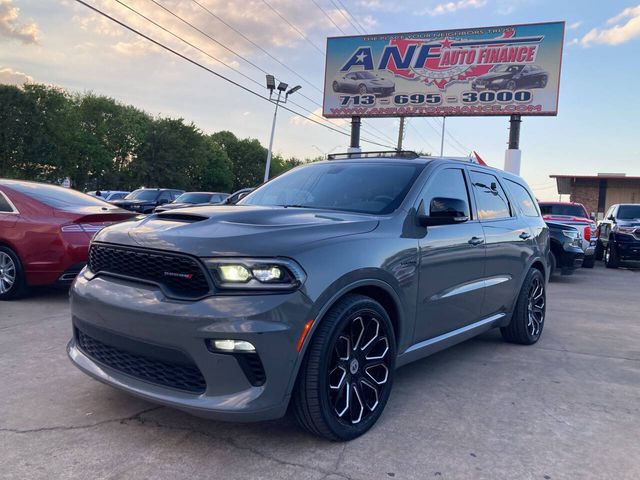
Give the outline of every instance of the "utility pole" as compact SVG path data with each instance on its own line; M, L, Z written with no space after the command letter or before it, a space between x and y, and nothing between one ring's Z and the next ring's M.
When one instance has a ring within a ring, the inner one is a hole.
M441 158L443 156L444 146L445 126L446 118L447 117L443 117L442 122L442 126L441 143L440 154Z
M521 115L513 114L510 118L508 149L505 154L504 170L511 173L518 175L520 174L521 154L519 147L520 133Z
M282 91L278 89L278 95L275 104L276 104L274 112L269 144L267 156L266 163L264 178L264 182L267 182L269 178L270 166L271 161L272 157L272 150L275 130L277 114L278 109L280 101Z
M398 136L397 147L397 151L401 151L402 149L402 145L404 136L405 118L406 117L400 117L400 122Z
M360 137L361 121L361 117L357 116L353 116L351 120L351 137L350 146L348 150L349 153L358 153L361 151L360 146Z
M287 91L288 84L281 82L280 81L277 87L278 93L275 103L275 107L269 144L267 155L264 178L264 182L268 182L270 170L270 165L272 158L272 151L275 131L278 108L280 104L282 92L286 92L285 97L282 103L286 103L289 95L290 95L301 89L300 85L293 87ZM269 100L272 99L273 92L276 88L275 79L273 75L266 74L266 85L270 93Z

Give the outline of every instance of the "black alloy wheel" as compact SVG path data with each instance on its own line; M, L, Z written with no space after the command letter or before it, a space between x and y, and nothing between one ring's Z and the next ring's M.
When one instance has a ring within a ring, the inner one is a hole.
M516 82L513 80L511 80L507 82L506 87L507 90L511 90L512 91L516 89Z
M333 81L332 86L332 88L334 92L338 92L339 86L338 82L337 81Z
M386 311L377 301L362 295L348 294L336 303L322 319L309 344L297 381L292 403L292 409L300 425L314 434L336 441L350 440L363 434L373 426L380 416L390 395L394 375L396 348L393 327Z
M509 325L500 329L504 340L514 343L529 345L536 343L539 339L543 330L546 313L546 288L544 276L539 270L532 268L527 274L519 295L514 312Z
M367 86L363 84L361 84L358 89L359 94L362 95L367 94L368 92Z

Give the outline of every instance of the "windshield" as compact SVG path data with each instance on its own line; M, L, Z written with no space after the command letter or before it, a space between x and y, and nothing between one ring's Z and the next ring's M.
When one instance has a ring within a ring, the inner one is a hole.
M376 78L376 76L370 72L359 72L358 71L357 76L359 79L372 79Z
M314 164L297 168L267 183L240 201L239 205L285 206L314 208L373 214L386 214L395 210L400 204L423 168L424 164L357 163L335 162Z
M54 208L60 208L94 206L104 207L108 205L103 200L98 197L94 197L74 190L48 184L32 183L7 182L8 186L13 189L47 205Z
M621 205L618 210L617 217L619 219L627 220L640 219L640 205Z
M127 200L154 201L158 195L159 191L154 189L140 189L132 192L125 197L126 201Z
M578 217L589 218L583 207L579 205L565 204L540 204L541 211L543 215L552 215L571 216Z
M495 72L504 73L506 72L511 73L516 73L520 71L523 67L520 65L500 65L494 69Z
M178 197L175 201L175 203L187 203L191 204L204 203L210 202L211 194L205 193L184 193Z

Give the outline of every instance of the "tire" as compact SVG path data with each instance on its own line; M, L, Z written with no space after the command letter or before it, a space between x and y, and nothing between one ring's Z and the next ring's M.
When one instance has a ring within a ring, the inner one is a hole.
M358 91L360 95L363 95L368 93L368 89L367 89L366 85L362 84L360 84L358 88Z
M605 266L608 268L616 269L620 266L620 262L618 252L616 246L610 241L609 241L606 249L604 254Z
M585 256L583 262L582 267L585 268L594 268L595 264L595 255L590 255L592 256Z
M388 400L392 386L395 366L396 348L394 331L388 314L379 303L368 297L360 295L348 294L336 303L322 319L308 346L297 380L292 401L292 410L299 424L313 434L335 441L346 441L360 436L370 429L381 415Z
M507 82L506 87L507 90L513 91L516 89L517 85L515 81L513 80L511 80Z
M540 82L540 88L545 88L547 84L548 80L548 78L547 77L543 77Z
M339 85L337 81L333 81L332 86L332 88L334 92L338 92L339 89Z
M518 297L515 309L509 325L500 329L503 339L509 342L526 345L531 345L536 343L539 339L542 333L546 312L546 288L543 274L539 270L532 268L527 274Z
M26 293L26 283L23 268L19 258L12 250L7 247L0 246L0 301L5 300L10 300L19 298Z
M602 243L599 239L596 241L595 254L595 259L599 261L603 260L604 252L604 248Z

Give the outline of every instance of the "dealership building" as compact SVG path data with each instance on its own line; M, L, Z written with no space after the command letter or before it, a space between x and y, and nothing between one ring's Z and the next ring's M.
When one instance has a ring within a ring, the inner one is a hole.
M640 203L640 177L634 176L627 176L623 173L600 173L594 176L560 175L551 175L550 177L556 179L558 194L563 195L570 195L570 201L584 204L589 213L595 213L598 219L602 219L605 213L611 205L621 203Z

